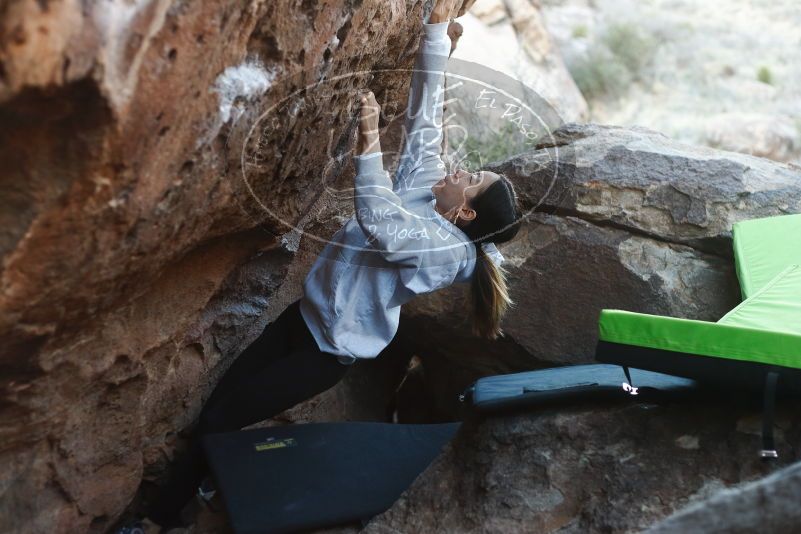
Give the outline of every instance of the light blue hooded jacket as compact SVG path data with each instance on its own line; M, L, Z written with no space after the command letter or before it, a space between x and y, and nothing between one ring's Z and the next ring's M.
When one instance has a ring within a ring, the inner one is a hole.
M469 280L475 267L476 248L465 233L437 212L431 187L447 175L441 158L444 75L450 49L450 40L447 34L448 22L423 25L424 35L416 60L405 118L406 138L394 182L384 169L381 153L353 157L356 170L354 194L355 214L330 240L304 280L304 293L299 310L321 350L337 355L340 363L349 364L360 358L374 358L389 344L397 332L401 306L415 296Z

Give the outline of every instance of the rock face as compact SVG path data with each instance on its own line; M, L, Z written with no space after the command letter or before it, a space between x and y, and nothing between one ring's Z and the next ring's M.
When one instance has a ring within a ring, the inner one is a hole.
M592 222L608 221L612 225L658 240L685 245L713 253L730 253L729 237L732 224L738 220L801 212L800 170L797 166L776 164L764 159L684 144L647 129L581 125L568 125L554 133L551 147L513 159L494 168L519 179L525 202L539 201L543 209L569 210Z
M405 308L408 317L420 325L418 337L428 356L427 372L437 374L438 405L455 408L455 396L488 366L508 372L547 365L587 362L593 360L599 310L609 308L716 321L740 301L731 249L731 225L738 220L801 212L801 172L795 167L745 155L682 144L650 130L588 125L565 125L537 149L490 167L513 180L523 209L532 211L516 239L500 248L507 260L512 297L517 304L505 319L506 344L523 349L507 359L465 336L464 310L469 309L466 287L453 287L417 299ZM473 371L454 372L465 367Z
M178 432L192 423L205 396L231 359L299 293L299 283L321 243L311 238L298 249L299 231L327 237L353 208L326 193L349 185L352 169L327 167L333 155L346 154L351 141L354 92L370 86L390 116L403 109L408 91L409 72L381 70L411 68L429 1L240 2L192 3L168 0L80 3L15 0L5 5L0 18L0 259L0 375L0 531L5 532L99 532L105 530L131 501L143 476L158 470L170 455ZM377 404L374 410L341 408L340 416L373 417L384 410ZM345 389L370 381L358 374Z
M646 528L689 502L698 501L730 484L762 476L772 468L757 457L759 420L748 405L726 398L660 406L631 404L569 407L529 414L474 421L462 428L449 449L424 472L390 510L370 522L364 532L375 534L418 532L557 532L561 533L634 532ZM781 423L783 463L797 459L801 425L797 404L788 404ZM727 519L726 512L738 508L731 502L705 514L710 523L671 522L686 528L656 532L707 532L697 525L711 524L719 510L735 529L710 531L739 532L735 518L749 515L745 509ZM797 503L798 485L789 472L784 482L786 489L794 488ZM757 494L748 503L761 509ZM788 511L784 517L790 520L794 513Z
M801 131L791 119L778 115L766 115L742 113L723 113L708 120L703 136L704 144L717 148L750 154L774 160L787 162L792 161L801 150Z
M710 498L689 506L646 531L651 534L684 533L692 530L701 532L738 534L758 531L775 533L786 532L797 532L801 523L801 511L798 506L798 497L801 492L801 463L797 463L760 480L722 491Z

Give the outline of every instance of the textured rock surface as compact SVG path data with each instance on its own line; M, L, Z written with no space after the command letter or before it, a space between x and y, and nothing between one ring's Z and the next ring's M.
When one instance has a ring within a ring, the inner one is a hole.
M450 448L424 473L390 510L370 522L364 531L371 534L419 532L549 532L570 533L639 531L690 502L702 499L730 484L766 475L772 467L757 457L759 422L746 403L716 400L666 405L596 405L489 419L464 426ZM781 418L783 463L792 461L799 453L794 447L801 435L798 405L787 405ZM707 531L690 527L682 532Z
M518 303L504 321L509 344L520 346L529 357L495 361L495 366L513 370L556 363L590 362L597 339L597 317L603 307L716 321L740 300L731 251L731 225L739 220L801 211L801 172L795 167L745 155L683 144L649 130L587 125L567 125L554 132L552 143L490 167L512 178L524 208L535 209L514 241L500 248L508 261L513 299ZM472 342L464 333L464 311L468 307L465 288L450 288L415 300L406 307L407 315L428 326L422 344L448 346L431 356L443 363L429 364L446 369L463 365L477 370L476 357L466 357ZM456 373L444 371L443 404L452 403L453 394L469 384Z
M779 115L762 115L754 113L723 113L709 119L703 134L704 144L717 148L755 155L778 161L788 162L793 160L801 150L801 129L789 118Z
M722 491L708 499L691 505L646 531L651 534L685 533L691 531L711 533L723 533L734 534L755 532L774 533L785 533L798 532L801 527L801 510L798 506L798 500L801 493L801 464L797 463L760 480Z
M350 142L353 93L370 85L390 115L405 105L409 72L389 71L372 76L370 70L411 67L428 1L247 2L190 3L166 0L81 3L16 0L4 5L0 22L0 228L0 375L0 512L2 532L98 532L107 528L132 499L143 475L157 472L171 454L179 430L192 423L206 394L228 363L293 298L319 244L311 239L296 254L297 238L281 220L316 235L329 236L340 224L337 200L321 194L331 186L347 186L352 178L349 169L327 169L331 154L346 154ZM285 102L294 91L328 78L339 81ZM251 137L247 135L260 113L279 106ZM365 410L344 408L340 416L367 417ZM240 163L244 146L247 159L245 184Z
M592 125L567 125L554 133L553 147L528 153L495 168L516 178L528 203L541 200L542 207L571 212L596 223L608 223L658 240L689 245L701 250L722 254L730 254L730 232L733 222L762 216L801 212L801 170L797 166L778 164L761 158L681 143L652 130Z

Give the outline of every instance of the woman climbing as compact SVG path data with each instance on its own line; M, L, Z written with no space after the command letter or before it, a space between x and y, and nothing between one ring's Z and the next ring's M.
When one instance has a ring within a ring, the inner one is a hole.
M448 23L458 0L439 0L423 29L424 35L415 66L405 118L406 137L394 183L383 167L378 122L380 109L371 91L359 96L359 128L355 169L355 214L331 239L305 278L303 297L288 307L238 358L222 378L202 410L187 451L171 470L170 479L150 507L147 520L121 529L120 533L148 532L180 525L180 511L197 489L206 472L200 439L203 434L237 430L271 417L335 385L357 359L376 357L392 340L398 328L401 305L417 295L466 281L472 284L473 324L476 334L493 339L501 333L500 321L510 302L496 244L512 239L520 227L515 194L509 179L488 171L471 173L458 169L448 175L441 157L444 71L449 53L461 31Z

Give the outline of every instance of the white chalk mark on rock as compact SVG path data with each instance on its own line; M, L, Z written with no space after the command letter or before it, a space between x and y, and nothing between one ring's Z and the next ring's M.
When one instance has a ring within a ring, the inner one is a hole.
M244 105L261 96L269 90L276 75L275 71L266 69L258 59L248 59L242 64L226 68L217 78L212 90L219 95L219 111L222 125L232 119L236 121L244 111Z

